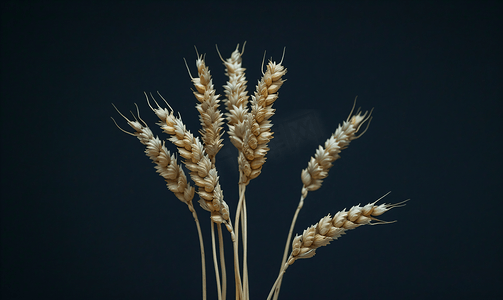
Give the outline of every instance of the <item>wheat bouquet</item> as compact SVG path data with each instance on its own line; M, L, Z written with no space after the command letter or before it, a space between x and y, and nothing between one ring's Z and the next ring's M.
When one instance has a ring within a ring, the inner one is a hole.
M229 58L224 60L218 52L225 66L228 80L224 87L225 98L223 102L226 110L225 114L221 112L219 95L215 91L210 72L202 55L196 54L197 77L189 74L194 85L193 93L197 101L196 107L201 125L200 137L194 136L185 126L180 115L176 114L165 99L159 94L166 107L162 106L151 94L145 94L148 105L159 119L158 125L169 136L168 140L177 147L178 157L167 149L166 143L153 134L149 127L141 118L137 106L137 116L133 115L133 120L127 118L117 110L135 132L122 131L137 137L146 147L145 153L155 164L156 171L165 179L168 188L181 201L186 204L195 221L200 243L202 274L202 299L206 300L206 262L203 238L199 220L193 201L196 192L199 197L198 202L201 208L207 211L211 221L211 235L212 257L216 280L218 300L227 299L228 279L224 258L223 227L229 232L232 242L235 300L249 300L247 253L247 203L245 194L248 184L261 173L269 149L267 144L273 137L271 118L275 111L272 107L278 96L278 90L282 87L287 70L282 64L283 58L279 63L269 60L252 96L248 95L245 69L241 66L244 47L240 50L238 45ZM297 217L309 192L320 188L334 161L338 159L341 151L349 146L350 142L363 134L370 123L371 113L355 111L353 106L348 118L340 124L324 145L320 145L301 174L302 185L300 199L290 227L278 276L269 293L268 300L278 298L284 273L296 260L313 257L317 249L328 244L342 235L348 230L364 225L389 223L375 218L385 212L404 203L390 204L377 204L380 199L363 206L357 206L337 212L334 216L327 215L292 239L292 235ZM222 147L223 125L225 119L227 124L229 139L238 150L239 180L239 195L233 216L224 198L215 164L217 154ZM184 170L178 159L185 165L193 184L189 183ZM359 131L366 122L365 130Z

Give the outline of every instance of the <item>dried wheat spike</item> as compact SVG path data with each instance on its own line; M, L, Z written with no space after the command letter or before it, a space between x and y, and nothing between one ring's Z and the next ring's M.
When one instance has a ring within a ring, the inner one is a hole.
M215 91L209 69L206 65L202 55L199 55L196 64L198 72L198 77L191 79L196 89L193 93L199 102L196 106L196 108L200 114L199 118L202 128L199 132L204 143L206 152L213 163L216 155L223 145L221 138L223 134L222 129L223 121L222 114L218 108L220 100L218 99L219 95Z
M157 108L152 108L147 95L147 100L149 105L161 121L157 124L163 129L162 130L172 136L168 139L178 147L179 154L185 159L183 162L190 171L190 175L192 179L199 188L197 193L199 194L200 198L199 202L202 208L211 212L211 219L217 223L224 223L229 231L232 232L232 227L229 214L229 208L227 204L223 199L223 192L220 186L218 174L205 151L204 147L197 137L194 137L190 131L186 129L181 117L175 117L172 109L161 108L155 101Z
M266 160L265 156L269 149L266 144L273 138L272 125L270 118L274 113L272 105L278 97L278 91L284 81L282 78L288 70L280 64L270 61L267 66L267 70L257 85L251 103L251 112L248 114L245 110L235 109L235 114L243 114L242 121L237 122L237 124L229 126L229 133L231 142L240 150L240 169L244 175L241 183L248 184L249 180L256 178L261 172L262 167Z
M253 117L248 110L248 99L245 72L246 68L242 68L242 56L244 49L240 52L238 43L236 48L232 53L230 58L225 61L221 58L226 68L226 73L228 80L224 88L226 96L226 107L228 111L226 114L229 129L228 134L233 145L239 150L238 159L240 173L244 175L241 180L249 181L248 177L252 171L250 164L245 157L246 156L253 160L253 150L248 146L248 142L252 137L251 129L253 122Z
M383 198L382 197L376 201L368 204L362 207L358 206L354 206L348 211L344 210L339 212L332 218L330 214L324 217L317 223L304 230L303 234L295 237L292 243L292 251L287 261L288 266L292 264L298 259L313 257L317 248L328 245L332 241L344 234L346 230L353 229L360 226L368 224L380 224L391 223L374 218L393 208L403 206L405 201L395 204L384 204L376 205L376 202ZM370 221L378 221L373 223Z
M169 151L166 148L164 143L156 136L155 137L149 127L140 119L142 123L137 120L134 121L130 120L121 114L121 116L125 118L127 122L135 131L132 135L136 136L146 147L145 154L156 164L155 166L156 172L166 180L168 189L173 192L178 199L188 205L191 212L194 212L192 201L195 189L191 185L187 183L187 178L180 164L178 165L175 155L171 155ZM132 134L126 131L124 132Z
M339 153L344 149L348 147L351 141L360 137L363 133L356 135L362 124L371 118L371 112L368 117L366 112L362 114L358 112L354 115L350 115L347 120L343 122L325 143L324 148L320 145L316 152L314 157L311 157L307 168L302 170L301 177L303 183L302 192L302 197L306 199L308 191L313 191L318 189L322 186L323 179L327 177L329 169L333 166L333 162L339 158L340 158Z

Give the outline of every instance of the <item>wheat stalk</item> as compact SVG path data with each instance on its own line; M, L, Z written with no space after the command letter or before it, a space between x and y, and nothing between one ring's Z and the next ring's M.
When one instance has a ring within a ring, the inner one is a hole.
M249 300L249 292L247 256L248 249L247 236L248 228L247 207L245 193L250 181L260 175L269 150L268 143L273 137L271 118L275 111L272 106L278 98L278 91L284 82L283 77L287 71L282 64L283 59L278 63L269 60L249 102L245 70L242 66L243 47L240 52L238 45L229 58L224 61L217 47L217 52L224 64L228 81L223 87L225 95L224 103L227 110L225 114L230 141L238 149L239 191L234 226L231 219L228 205L224 200L223 194L215 164L217 154L222 147L223 115L219 109L219 96L215 90L209 68L205 62L205 56L196 54L197 77L189 76L195 88L193 92L198 102L196 107L201 125L200 138L195 136L187 129L180 116L175 116L174 111L159 93L169 108L162 108L152 95L145 94L148 105L160 120L158 124L176 147L184 165L190 172L190 177L197 187L197 192L188 182L181 165L177 165L177 158L166 149L165 142L160 140L140 117L138 107L134 122L118 112L135 131L131 133L123 131L137 137L146 147L145 153L156 164L155 169L165 180L169 189L188 206L195 220L199 236L202 265L203 300L207 297L206 290L205 255L201 230L192 200L195 192L199 195L199 204L205 210L210 212L211 239L218 300L227 300L227 283L223 237L221 223L229 230L232 241L236 300ZM332 217L330 214L291 239L296 220L309 192L320 188L334 162L340 158L340 152L349 146L350 142L360 137L366 130L359 132L363 124L370 123L372 111L363 113L358 110L353 115L354 107L348 117L315 153L301 173L301 196L289 230L279 274L267 298L278 298L283 277L287 268L297 260L314 256L318 248L327 245L349 230L364 225L390 223L375 218L392 208L402 206L404 202L393 204L376 204L381 198L364 206L354 206L347 211L343 209ZM240 265L239 236L242 242L242 266ZM218 234L218 257L216 236ZM293 247L289 254L290 242Z
M215 91L209 69L206 65L204 60L204 56L199 54L196 63L198 78L191 77L189 68L186 63L191 79L196 89L193 93L199 102L196 106L196 108L200 114L199 118L202 127L199 132L204 143L206 152L211 161L213 169L215 166L215 157L218 152L223 146L221 137L223 136L222 127L223 121L222 114L218 108L220 100L218 100L219 95ZM226 287L227 283L222 234L220 226L217 226L218 232L221 269L222 273L222 285L220 298L226 300ZM215 250L213 224L212 227L212 244ZM216 256L214 256L214 262L216 265ZM216 269L217 275L218 270Z
M148 96L146 95L149 106L156 114L161 121L158 124L164 132L171 136L170 141L178 147L179 154L185 159L183 162L190 171L191 178L199 188L197 193L200 197L199 203L202 208L210 212L212 222L219 224L224 224L231 235L232 240L237 243L229 212L229 208L227 204L223 199L223 192L220 186L218 174L214 165L211 161L198 137L194 137L191 132L187 130L181 118L174 116L173 111L167 102L169 109L161 108L152 96L151 96L157 107L155 108L151 106ZM213 225L212 226L212 238L213 252L218 293L219 300L224 298L226 292L222 292L215 249ZM237 268L238 263L235 263L235 270L236 292L241 294L241 277ZM222 278L222 282L225 288L225 278ZM237 253L233 259L237 260ZM238 252L235 247L234 252Z
M227 84L223 86L226 96L225 100L227 111L226 116L229 129L228 132L231 141L236 138L236 125L239 130L245 131L249 126L249 120L245 125L245 119L250 119L250 115L248 112L248 97L246 89L246 83L245 70L242 66L242 55L244 51L244 45L240 53L238 44L236 48L228 59L224 60L219 52L217 46L217 51L226 68L226 75L228 78ZM242 182L243 174L241 170L243 165L243 155L238 147L239 152L238 157L238 162L240 171L239 182L239 199L236 211L235 230L236 228L236 238L233 247L237 252L239 247L238 241L240 228L242 232L243 250L243 285L241 294L245 300L248 298L248 288L247 249L247 225L245 193L245 186ZM243 225L239 228L240 220ZM236 260L239 265L239 256ZM234 140L233 144L236 144Z
M376 205L377 202L389 194L389 192L377 200L364 206L354 206L348 211L345 209L336 213L333 217L329 214L325 217L321 218L319 222L305 229L302 235L296 235L292 242L292 250L287 260L283 265L277 279L268 296L268 300L272 297L273 294L276 290L276 299L280 291L277 288L288 266L292 265L296 260L310 258L314 256L318 248L328 245L332 241L337 239L348 230L356 228L360 226L370 224L370 225L391 223L374 218L379 216L393 208L403 206L406 201L394 204L385 204Z
M153 133L144 121L140 118L138 106L137 111L138 119L140 119L141 123L137 120L133 121L125 117L114 105L114 107L117 111L135 131L134 133L128 132L119 127L113 118L112 119L119 129L126 133L137 137L142 144L146 146L145 154L156 164L156 170L158 174L166 180L168 189L173 192L178 199L186 204L192 214L195 221L199 239L201 255L202 279L203 300L207 298L206 289L206 276L204 243L201 230L199 220L192 201L195 189L191 185L187 183L187 178L181 166L177 164L177 160L174 154L172 156L165 146L164 142L161 142L157 136L154 137Z
M405 201L394 204L383 204L377 205L375 204L389 193L379 199L362 207L358 205L353 207L347 211L345 209L337 213L332 217L328 215L324 217L317 223L304 230L303 235L296 235L292 243L292 251L287 261L287 265L292 265L298 259L314 257L316 249L320 247L328 245L332 241L344 234L346 230L354 229L363 225L387 224L393 222L384 222L374 217L379 216L393 208L403 206ZM373 221L377 222L371 223Z

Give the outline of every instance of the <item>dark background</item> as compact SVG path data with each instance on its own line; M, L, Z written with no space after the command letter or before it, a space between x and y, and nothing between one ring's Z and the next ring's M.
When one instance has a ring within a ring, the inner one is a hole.
M276 136L262 174L250 184L247 190L249 217L249 254L251 299L265 299L277 275L288 228L301 192L300 172L318 147L348 115L356 95L363 110L374 108L372 124L363 137L344 150L320 190L309 194L296 226L297 234L327 214L361 203L371 202L391 190L384 202L397 202L410 198L408 205L383 214L382 219L399 221L393 224L358 228L318 251L314 258L298 261L286 271L280 299L500 299L503 295L501 166L502 43L502 2L478 1L372 1L255 3L248 5L231 2L90 2L82 3L9 1L2 4L1 69L1 299L201 299L199 246L193 219L187 208L170 193L146 156L138 140L119 131L109 117L113 116L124 129L130 129L111 105L112 101L124 114L139 104L140 112L155 133L166 138L155 124L156 118L145 103L143 91L162 93L193 133L199 129L191 82L182 58L186 58L194 75L195 47L206 56L218 92L223 94L224 68L215 50L215 43L226 58L238 44L247 41L243 62L251 91L259 78L262 55L279 60L286 46L284 64L288 69L273 119ZM228 141L216 161L226 201L234 212L237 195L237 171L234 149ZM207 213L198 208L205 236L207 254L211 253ZM209 299L216 299L213 268L207 255Z

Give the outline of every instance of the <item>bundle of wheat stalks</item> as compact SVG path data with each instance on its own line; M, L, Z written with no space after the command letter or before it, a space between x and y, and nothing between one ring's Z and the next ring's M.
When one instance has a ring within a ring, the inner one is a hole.
M269 61L250 101L247 90L247 83L242 62L244 47L239 51L239 44L229 58L223 61L228 79L224 86L227 130L231 142L238 149L239 177L239 196L233 222L228 205L224 199L215 164L217 154L222 147L224 115L219 109L220 97L215 91L209 69L205 64L204 55L196 55L197 77L190 76L195 88L193 93L198 102L196 106L201 124L200 137L194 137L163 97L159 95L169 108L161 107L153 96L145 94L149 106L158 117L161 129L170 136L169 141L176 145L180 157L197 189L189 183L176 155L167 150L165 143L155 136L140 116L138 108L133 121L120 114L133 129L133 133L125 132L135 136L146 146L145 152L155 164L156 171L166 180L168 189L181 201L187 205L195 221L199 237L202 266L202 298L206 300L206 271L203 238L197 213L193 204L194 192L199 195L199 205L210 213L211 227L212 256L216 278L218 300L227 299L227 278L224 254L222 226L229 232L233 244L235 299L245 300L249 299L247 255L247 205L245 191L250 181L260 175L269 149L267 144L273 137L271 118L276 110L271 107L278 98L278 91L285 81L283 77L287 71L280 62ZM320 188L334 161L338 159L340 151L348 147L350 142L362 135L359 131L363 124L370 121L370 114L351 111L348 117L315 153L301 173L302 186L300 200L291 224L278 277L271 290L267 299L278 298L282 279L286 269L298 259L313 257L318 247L325 246L349 230L363 225L388 223L374 218L404 203L376 205L380 199L364 206L355 206L348 210L340 211L333 216L327 215L292 239L292 234L297 217L309 192ZM243 248L239 250L239 239ZM290 241L292 250L289 255Z

